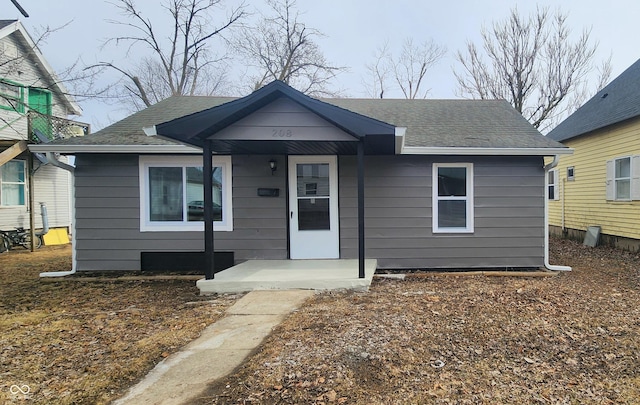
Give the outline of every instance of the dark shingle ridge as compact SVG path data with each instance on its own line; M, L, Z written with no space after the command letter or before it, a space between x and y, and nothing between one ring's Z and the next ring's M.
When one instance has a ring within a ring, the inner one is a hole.
M636 117L640 115L640 59L639 59L561 123L546 136L558 141L563 141Z
M0 29L4 28L5 27L18 21L18 20L15 19L11 20L6 20L2 19L1 21L0 19Z

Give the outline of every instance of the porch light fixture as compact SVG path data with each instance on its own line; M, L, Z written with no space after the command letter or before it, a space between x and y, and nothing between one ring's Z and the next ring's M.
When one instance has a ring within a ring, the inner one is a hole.
M273 175L277 169L277 161L273 159L272 158L269 162L269 164L272 174Z

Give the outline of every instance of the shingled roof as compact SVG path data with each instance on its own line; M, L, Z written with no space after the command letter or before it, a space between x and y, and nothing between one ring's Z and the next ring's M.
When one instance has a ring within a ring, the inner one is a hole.
M640 116L640 59L632 65L550 132L547 137L561 142L633 118Z
M406 128L405 147L440 147L445 148L454 147L477 148L548 148L561 147L561 145L544 137L507 102L503 100L483 100L369 99L331 99L326 101L341 107L397 126Z
M15 20L0 20L0 29L1 29L7 26L16 22L18 21L14 19Z
M459 148L552 149L564 148L564 146L542 135L519 114L505 100L417 100L395 99L360 99L337 98L318 101L396 126L406 128L404 146L410 148ZM173 96L90 135L83 137L71 138L54 142L55 145L166 145L175 143L156 137L145 136L143 129L215 107L234 101L237 98L221 97L187 96Z

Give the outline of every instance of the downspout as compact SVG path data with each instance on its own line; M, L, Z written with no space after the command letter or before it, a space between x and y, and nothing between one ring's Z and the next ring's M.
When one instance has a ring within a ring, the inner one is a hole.
M72 220L71 224L72 248L72 268L70 271L44 272L39 274L40 277L62 277L72 275L76 273L76 228L75 230L76 223L75 200L75 177L73 176L75 167L59 161L53 152L46 152L47 163L67 171L71 173L71 210Z
M551 265L549 262L549 215L548 211L549 207L548 198L548 174L550 170L556 167L559 161L559 155L554 155L553 161L550 163L544 166L545 181L544 182L545 186L544 191L544 265L548 270L557 271L570 271L573 269L569 266Z
M561 193L560 191L561 205L561 231L563 235L564 237L565 235L566 230L565 221L565 195L567 183L567 178L563 176L562 186Z
M36 235L40 236L40 237L45 235L49 232L48 215L46 204L45 202L39 202L40 206L42 222L42 229L41 231L36 233Z

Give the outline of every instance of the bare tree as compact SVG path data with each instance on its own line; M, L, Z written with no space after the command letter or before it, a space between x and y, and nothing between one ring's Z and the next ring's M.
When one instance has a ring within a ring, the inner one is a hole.
M220 23L214 23L213 13L222 8L222 0L169 0L161 6L171 15L169 34L166 39L162 32L167 27L160 22L156 24L142 13L133 0L115 0L114 4L128 21L110 21L111 23L128 28L133 34L110 38L104 45L125 43L128 47L127 56L132 56L134 47L140 46L148 53L130 67L124 64L103 61L89 68L103 67L117 72L123 76L116 97L128 101L137 110L151 105L171 95L208 95L214 93L222 83L225 75L219 65L225 58L212 50L212 42L216 39L224 39L222 35L239 24L246 14L244 3L232 9Z
M368 96L372 98L384 98L384 94L387 88L388 77L391 72L391 68L389 63L390 57L388 41L384 43L384 44L378 47L373 55L373 62L365 66L369 76L367 79L363 79L362 82L366 90Z
M490 29L482 28L482 49L468 41L466 52L457 52L457 59L462 66L462 71L454 71L459 87L459 95L482 99L491 98L505 99L539 130L546 130L578 103L586 99L586 92L577 100L569 101L571 95L579 95L576 91L583 87L594 67L593 60L597 45L591 41L589 30L584 29L574 41L566 22L568 15L558 11L552 15L547 8L540 8L527 18L519 15L517 9L513 9L506 20L493 23ZM610 72L606 61L602 73ZM604 77L599 80L603 83L609 77Z
M397 60L392 61L395 80L407 99L426 98L429 90L421 91L421 86L428 70L442 58L446 53L446 48L435 44L432 40L426 41L418 45L415 45L412 38L406 38L403 44L402 50Z
M365 85L368 89L370 96L383 98L385 91L391 87L388 83L390 75L406 99L425 98L430 90L424 88L424 81L428 72L446 53L446 48L437 44L432 40L425 41L419 44L415 43L413 39L409 37L404 40L400 53L396 57L389 51L386 43L375 52L373 63L366 66L374 85Z
M316 96L331 95L335 94L329 89L330 81L345 68L330 65L314 40L322 35L319 31L308 27L300 20L300 14L296 9L296 0L266 0L273 14L265 17L256 27L244 29L234 42L237 52L258 72L250 76L253 90L257 89L274 80L280 80L307 94Z

